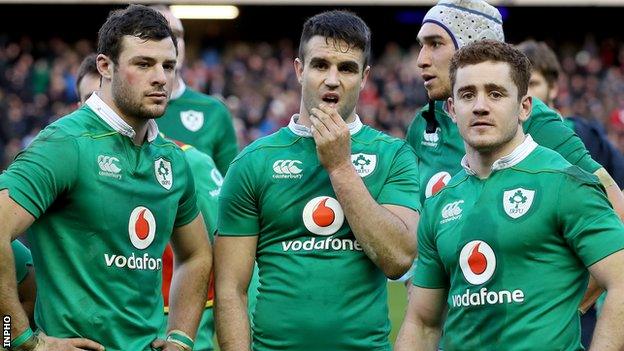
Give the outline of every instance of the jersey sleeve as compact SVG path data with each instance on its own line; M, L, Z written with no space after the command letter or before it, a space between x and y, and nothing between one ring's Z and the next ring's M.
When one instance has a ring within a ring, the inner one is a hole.
M259 213L257 205L258 201L255 189L256 182L253 176L254 172L252 165L248 161L251 155L246 156L238 159L232 163L225 177L219 200L218 229L219 236L254 236L259 234Z
M624 248L624 226L610 205L605 193L597 178L583 172L574 166L568 169L569 175L562 181L559 189L558 214L559 223L564 237L568 244L576 253L587 267Z
M13 252L15 265L17 282L20 283L27 277L28 273L28 267L33 265L31 253L29 249L25 246L18 240L14 240L11 244L12 250Z
M218 104L221 109L219 113L221 121L220 126L222 132L213 156L216 165L221 174L225 174L227 171L231 162L236 156L238 152L238 148L235 129L234 128L232 116L226 106L222 104Z
M202 214L211 243L213 240L216 229L216 222L218 207L218 203L217 199L219 190L223 180L221 175L216 168L214 163L210 156L192 147L185 150L185 154L193 175L196 189L197 202L199 209Z
M196 189L191 169L185 157L181 157L181 160L184 165L184 170L183 172L185 179L184 191L178 203L178 208L174 225L176 228L191 223L199 214L197 203Z
M53 126L43 130L31 144L28 148L21 152L10 166L0 177L0 190L7 189L11 198L23 208L36 218L40 217L56 198L68 191L74 185L78 173L79 151L74 137L66 135Z
M429 224L432 211L427 211L420 220L418 231L418 254L415 263L415 268L412 280L412 284L419 287L432 289L447 288L449 284L449 280L439 255L435 241L435 233Z
M534 98L534 107L530 118L525 125L525 132L531 135L535 142L542 146L546 147L555 151L565 158L570 163L578 166L589 173L593 173L603 167L592 159L589 153L580 138L575 134L573 130L566 126L560 116L553 110L549 108L540 101Z
M419 176L417 162L417 158L412 148L408 145L404 144L397 153L392 163L387 179L377 199L378 204L385 204L403 206L417 211L421 211L420 197Z

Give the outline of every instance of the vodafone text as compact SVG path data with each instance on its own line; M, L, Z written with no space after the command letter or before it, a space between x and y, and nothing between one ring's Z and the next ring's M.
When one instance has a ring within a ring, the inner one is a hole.
M452 303L453 307L466 307L473 306L492 305L501 304L524 303L524 292L518 289L513 291L505 290L497 291L489 291L484 287L477 292L471 293L469 289L466 289L465 293L461 294L452 295Z
M330 237L323 239L317 239L315 236L305 241L288 241L282 242L283 251L304 251L321 250L344 251L362 251L361 245L354 239L342 239Z
M134 252L128 257L123 256L112 254L114 255L105 254L104 256L107 267L111 267L114 266L118 268L126 268L130 270L146 270L157 271L162 268L162 261L161 257L156 259L149 256L148 253L144 253L143 256L135 256Z

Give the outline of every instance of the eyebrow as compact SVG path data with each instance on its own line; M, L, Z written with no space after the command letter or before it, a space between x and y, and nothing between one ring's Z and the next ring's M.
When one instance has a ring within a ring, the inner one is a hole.
M465 85L467 86L463 86L457 89L457 93L459 94L465 92L472 92L476 90L476 86L474 85Z
M486 91L491 91L495 90L507 94L508 90L502 86L497 84L491 83L486 83L485 86ZM476 86L474 85L467 85L461 87L457 89L457 93L470 92L476 91Z
M158 61L154 58L149 56L135 56L130 59L132 63L133 62L143 61L147 61L151 64L153 64L157 62ZM173 60L167 59L169 60L165 60L164 63L171 64L176 64L177 60Z
M338 64L339 68L344 68L352 70L357 71L359 72L360 68L359 64L357 62L353 61L346 61Z
M417 41L422 44L424 42L431 42L437 40L442 40L444 39L441 35L435 34L431 34L433 35L428 35L423 37L422 39L417 37Z
M349 60L347 61L343 61L338 63L337 65L339 68L343 68L352 69L358 71L360 70L360 67L357 61ZM310 59L310 64L329 64L329 61L323 58L318 57L314 57Z
M508 90L504 87L500 85L492 83L487 83L485 86L486 90L489 91L496 90L501 92L502 93L508 93Z

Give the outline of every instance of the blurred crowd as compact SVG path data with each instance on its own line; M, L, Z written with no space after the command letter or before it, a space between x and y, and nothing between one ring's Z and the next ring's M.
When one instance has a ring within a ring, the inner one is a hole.
M188 86L223 99L232 113L241 147L287 124L290 117L299 110L300 91L293 67L297 49L296 43L284 40L273 43L258 43L240 42L230 43L222 50L207 48L188 60L183 75ZM0 166L3 170L13 157L32 140L43 127L76 108L75 75L82 58L94 50L94 43L86 40L70 43L57 38L44 42L35 42L27 37L12 41L0 37ZM620 150L624 152L624 43L611 39L597 40L589 35L582 43L554 45L562 65L561 90L556 104L562 115L572 115L595 119L603 124L611 139ZM427 102L426 95L416 62L418 46L404 48L390 41L381 52L373 52L372 70L367 86L361 93L358 112L363 122L402 138L415 112Z

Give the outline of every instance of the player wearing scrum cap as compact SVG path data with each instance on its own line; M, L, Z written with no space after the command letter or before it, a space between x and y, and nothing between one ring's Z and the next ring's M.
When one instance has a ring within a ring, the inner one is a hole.
M504 41L502 17L496 8L481 0L441 0L426 13L417 39L422 46L417 61L430 100L428 105L418 111L407 132L407 141L414 148L419 159L420 182L422 190L421 201L440 190L461 168L460 161L465 152L464 145L457 128L449 116L445 100L451 96L449 69L451 58L456 50L471 42L483 39ZM540 100L534 99L531 115L523 125L525 133L530 134L537 143L556 151L571 163L597 175L607 190L610 201L620 216L624 215L624 198L617 185L603 167L592 159L582 142L562 121L560 116Z

